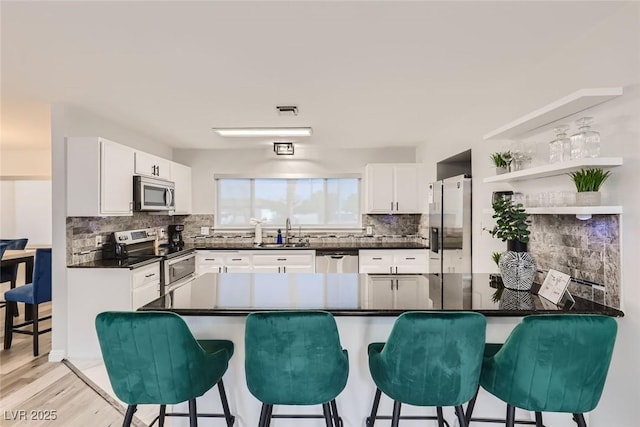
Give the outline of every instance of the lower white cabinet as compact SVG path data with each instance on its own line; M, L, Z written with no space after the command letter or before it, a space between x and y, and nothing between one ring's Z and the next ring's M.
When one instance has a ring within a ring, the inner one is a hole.
M68 358L100 358L101 354L95 328L95 317L102 311L128 311L135 310L159 297L160 293L160 261L133 270L125 268L67 268L68 292Z
M371 274L424 274L428 273L428 254L426 249L402 249L384 250L380 249L368 250L359 250L359 272Z
M284 250L282 251L273 251L257 253L253 252L252 259L253 271L257 273L314 273L315 267L315 251L311 250Z
M206 273L248 273L252 272L251 265L251 255L243 251L230 251L208 250L198 250L196 257L196 275L199 276Z
M196 260L196 271L198 276L207 273L315 273L315 250L293 250L247 250L235 251L213 250L198 250Z
M366 308L377 309L400 309L404 310L423 309L428 309L433 307L433 302L429 297L428 286L428 282L425 277L416 275L385 275L383 276L371 275L368 279L365 295L365 299L364 304Z

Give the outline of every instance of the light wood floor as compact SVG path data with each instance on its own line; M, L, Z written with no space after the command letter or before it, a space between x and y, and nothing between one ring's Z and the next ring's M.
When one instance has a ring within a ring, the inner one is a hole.
M28 426L93 427L122 426L123 413L110 404L107 397L100 394L81 379L82 374L74 372L73 366L69 366L65 363L48 362L48 354L51 348L51 333L40 335L40 357L34 358L32 352L32 339L31 335L14 334L11 350L0 350L0 426ZM5 308L0 308L0 343L3 343ZM41 316L51 315L51 302L40 306ZM21 304L18 323L23 322L24 310ZM136 427L147 426L137 419L133 421ZM50 327L50 320L41 323L41 328ZM37 418L48 416L52 419L54 413L55 419L43 420ZM8 286L2 285L2 294Z

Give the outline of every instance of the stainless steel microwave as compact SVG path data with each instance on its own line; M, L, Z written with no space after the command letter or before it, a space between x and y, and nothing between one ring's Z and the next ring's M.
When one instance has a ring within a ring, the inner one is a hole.
M134 211L175 211L175 186L174 182L157 179L141 176L134 176L133 182L134 188Z

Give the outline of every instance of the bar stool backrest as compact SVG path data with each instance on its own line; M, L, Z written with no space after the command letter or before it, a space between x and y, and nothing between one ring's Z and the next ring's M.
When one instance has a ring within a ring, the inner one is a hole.
M51 248L44 249L36 249L33 277L33 292L34 304L38 304L50 301L52 300L52 255Z
M315 311L253 312L247 317L245 336L245 365L247 384L250 391L257 399L266 404L303 405L323 404L331 401L345 388L348 372L348 357L342 349L335 320L330 313Z
M541 315L527 316L512 332L502 347L495 355L482 374L482 386L486 384L493 394L515 407L540 412L586 413L595 408L601 396L612 355L617 331L617 324L614 318L600 315L563 315Z

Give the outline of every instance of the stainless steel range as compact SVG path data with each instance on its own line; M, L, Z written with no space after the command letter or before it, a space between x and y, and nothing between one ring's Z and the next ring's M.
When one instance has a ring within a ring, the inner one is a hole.
M128 265L133 266L137 263L144 263L150 259L155 258L161 258L161 285L160 294L162 295L177 287L187 283L195 278L195 253L193 249L185 249L181 247L158 245L158 236L155 229L126 230L113 233L111 241L103 246L103 258L114 258L122 260L128 260Z

